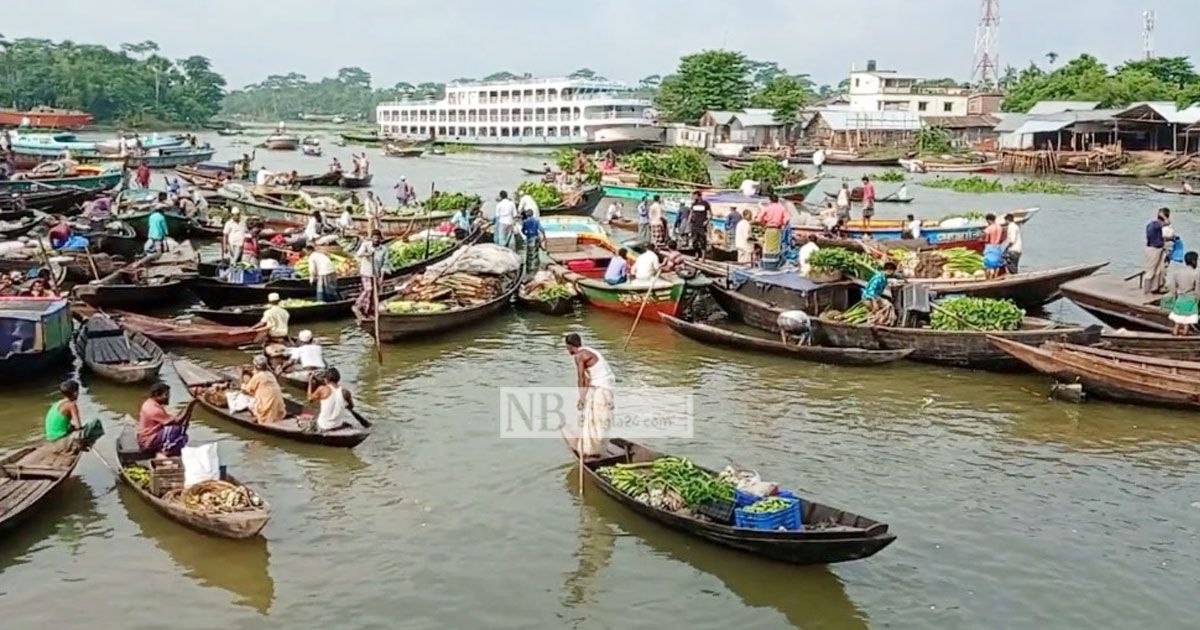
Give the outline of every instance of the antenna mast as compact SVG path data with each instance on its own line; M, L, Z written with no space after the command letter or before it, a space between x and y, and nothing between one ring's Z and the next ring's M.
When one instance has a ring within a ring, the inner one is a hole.
M1155 12L1151 10L1143 11L1143 50L1145 59L1149 60L1154 57L1153 44L1153 35L1156 17Z
M976 34L972 66L971 83L994 86L998 83L999 75L999 0L981 0L981 15Z

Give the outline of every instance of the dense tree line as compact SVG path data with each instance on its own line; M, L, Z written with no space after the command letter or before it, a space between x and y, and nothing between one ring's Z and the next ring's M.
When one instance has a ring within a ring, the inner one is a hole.
M56 43L45 39L23 38L9 40L0 35L0 105L23 109L42 105L83 110L94 114L96 122L117 124L198 123L208 119L219 110L226 83L222 76L213 71L209 59L198 55L172 61L160 55L158 45L150 41L122 45L117 51L99 45L77 44L68 40Z
M739 110L749 107L773 109L777 120L784 121L794 119L799 109L807 103L834 94L829 85L817 88L807 74L791 74L774 62L752 61L740 52L721 50L710 50L682 57L676 73L661 78L656 76L657 89L654 99L663 119L674 122L696 122L708 110Z
M293 119L304 113L339 114L351 119L358 118L367 119L371 117L377 104L384 101L405 98L419 99L440 98L444 92L444 84L431 82L416 84L401 82L389 88L376 89L372 87L372 75L359 67L347 67L339 69L336 76L312 81L302 74L291 72L285 75L271 75L262 81L228 93L223 104L222 114L241 116L262 120Z
M1117 107L1140 101L1172 101L1184 106L1200 101L1200 78L1188 57L1165 57L1129 61L1111 70L1092 55L1084 54L1058 67L1054 67L1060 56L1052 52L1045 55L1052 69L1046 70L1033 63L1020 72L1010 66L1002 76L1000 83L1006 94L1005 111L1026 112L1036 103L1043 100L1072 100L1099 101L1102 107Z

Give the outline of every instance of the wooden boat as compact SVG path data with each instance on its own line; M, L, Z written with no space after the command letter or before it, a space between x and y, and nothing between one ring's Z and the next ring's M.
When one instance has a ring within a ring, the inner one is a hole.
M515 296L515 303L522 308L545 314L558 316L573 313L576 301L576 297L558 297L548 300L542 300L527 293L528 284L523 284L518 290Z
M86 319L76 332L74 339L75 350L85 367L102 378L122 384L156 381L164 361L164 354L161 348L150 339L135 331L126 330L116 321L103 314L93 314Z
M40 106L25 110L10 108L0 108L0 128L9 127L28 127L71 130L80 129L90 124L93 119L93 114L78 110L54 108L46 106Z
M0 181L0 193L9 192L27 192L60 188L77 189L92 191L105 191L113 189L124 182L124 170L117 168L102 171L100 174L36 179L13 179Z
M265 332L247 327L239 327L205 324L157 318L119 310L105 311L111 317L117 320L125 329L142 335L159 344L209 348L222 348L233 349L248 345L259 343L265 338ZM83 304L72 305L73 312L77 315L87 317L100 311Z
M1122 331L1105 331L1096 347L1122 353L1192 362L1200 362L1200 335L1177 336L1167 333L1141 332Z
M1200 363L1148 357L1062 343L1046 343L1039 347L994 337L988 337L991 343L1035 370L1067 383L1080 383L1086 393L1094 397L1136 404L1196 410L1200 408Z
M352 292L354 296L331 302L318 302L310 305L285 307L289 314L289 324L326 321L334 321L347 318L353 314L351 309L361 286ZM257 306L236 306L217 309L207 308L192 308L190 314L221 325L250 327L260 322L267 305ZM313 299L314 292L311 288L304 299Z
M304 413L303 405L285 397L284 401L287 409L287 417L282 421L274 423L258 423L249 412L232 413L226 408L215 405L202 396L195 398L201 406L219 417L254 431L290 440L333 447L352 448L366 439L371 433L365 428L344 427L330 431L305 431L297 422L297 417ZM180 378L189 389L216 383L237 383L233 377L212 372L194 363L181 359L174 361L174 367Z
M41 216L31 216L12 223L4 222L0 222L0 238L11 240L24 235L43 224L47 218L46 214Z
M378 316L380 341L387 343L407 340L416 337L424 337L462 328L479 322L509 307L511 301L521 283L522 274L518 271L505 279L505 284L501 293L490 300L470 307L456 308L434 313L391 313L384 309L384 300L380 301L381 311ZM375 335L375 319L358 317L357 324L370 335Z
M1065 282L1059 290L1067 298L1098 319L1113 327L1144 331L1171 332L1175 325L1168 317L1169 311L1160 307L1159 303L1164 296L1160 294L1148 295L1143 292L1133 276L1124 280L1110 275L1103 274Z
M118 266L108 254L94 254L89 258L86 253L72 250L55 252L53 256L57 265L64 270L65 275L64 280L72 282L86 282L95 278L91 265L95 263L98 274L105 274L112 273ZM0 257L0 272L5 273L15 271L27 274L31 271L42 268L44 264L43 259L40 254L27 256L25 251L15 254L11 253Z
M292 228L304 228L312 212L286 205L300 193L292 190L276 190L268 194L249 195L244 193L240 194L223 188L219 194L224 198L241 206L245 214L262 218L265 223L273 227ZM411 214L401 214L385 215L379 219L380 230L385 238L405 236L427 229L436 227L450 220L457 210L431 212L417 208L411 208ZM371 229L371 220L363 215L352 215L353 229L359 233L368 233ZM467 208L472 211L476 208Z
M826 151L825 166L896 166L899 162L899 156L886 157L864 156L849 152L837 151Z
M1119 178L1131 178L1138 177L1137 173L1133 173L1120 169L1116 170L1094 171L1089 171L1064 167L1060 167L1057 171L1061 174L1077 176L1102 177Z
M157 496L132 479L127 471L130 467L139 466L147 469L154 454L143 450L137 444L136 433L131 427L137 423L131 416L125 416L126 426L117 442L117 456L120 468L118 476L136 495L165 517L192 529L217 536L236 539L244 539L258 536L270 519L270 506L260 495L261 505L254 508L232 512L203 512L186 508L181 501ZM244 486L226 472L223 480L238 486Z
M138 269L127 267L117 270L98 280L76 286L73 290L73 297L101 309L147 310L179 303L186 294L183 275L167 276L141 275Z
M145 239L139 238L135 230L128 223L118 220L113 220L100 223L85 224L81 232L89 239L91 251L120 257L127 261L133 261L144 255L144 249Z
M887 203L906 204L911 203L916 199L912 197L900 198L893 194L877 198L875 203ZM861 202L863 198L862 187L856 187L850 190L850 201L857 203ZM832 191L825 191L826 198L836 200L839 193Z
M983 247L983 232L985 225L983 221L972 221L963 226L943 227L940 221L932 220L922 220L921 237L934 247L939 248L965 247L981 251ZM877 241L899 239L903 236L905 228L904 221L888 219L874 219L868 227L858 220L846 222L843 228L844 235L849 238L860 239L868 238ZM792 231L798 239L805 239L810 234L821 236L826 232L823 227L809 226L795 226ZM1017 209L1011 212L1019 225L1029 221L1039 212L1039 208Z
M674 330L688 337L701 342L768 354L822 363L858 366L878 365L900 360L912 353L912 349L894 350L869 350L784 343L780 340L742 333L706 323L687 321L662 313L661 320Z
M1189 195L1200 195L1200 191L1193 191L1189 192L1181 188L1169 188L1164 186L1148 183L1146 183L1145 186L1156 192L1167 194L1191 196Z
M354 189L369 188L373 178L373 174L369 174L358 176L342 173L338 183L340 187L348 189Z
M172 238L178 239L193 236L199 233L197 221L192 217L187 216L175 209L163 212L167 225L167 233ZM144 241L147 237L149 232L149 218L152 212L146 209L145 211L125 213L118 215L119 219L129 224L134 230L138 238Z
M572 215L589 217L593 215L596 208L600 203L604 196L603 190L599 187L589 187L583 191L580 201L572 205L561 204L557 206L540 209L539 214L543 216Z
M988 334L1024 343L1038 344L1049 341L1060 341L1084 344L1097 343L1100 338L1100 327L1066 327L1044 320L1027 318L1023 328L1015 331L942 331L923 328L888 327L846 324L813 318L813 342L821 345L872 350L913 350L907 358L914 361L957 367L1003 371L1020 369L1021 363L988 343ZM714 282L709 287L715 301L734 318L769 332L778 333L777 317L786 309L745 295ZM809 312L820 312L825 309L804 309Z
M288 134L278 134L278 133L267 137L263 144L268 150L282 150L293 151L297 149L299 145L300 139L296 136Z
M544 176L548 170L546 168L538 169L523 167L519 167L523 174L533 176ZM552 175L556 175L559 171L553 169L549 169Z
M242 129L238 129L222 128L216 130L217 135L222 136L237 136L244 135L245 131Z
M297 185L304 186L320 186L331 187L338 186L342 175L340 171L331 171L325 173L305 175L300 175L294 180Z
M26 218L32 215L32 211L37 210L53 214L72 215L77 213L79 205L95 197L98 193L92 190L68 188L39 189L22 193L12 192L0 193L0 220L6 221ZM18 203L22 208L18 210Z
M70 476L81 457L81 453L60 453L55 446L44 444L40 446L22 448L0 459L0 533L6 534L28 520Z
M939 278L906 280L907 283L926 285L930 290L943 295L965 295L975 297L1011 300L1023 309L1036 309L1061 297L1060 288L1067 282L1091 275L1108 264L1108 262L1077 265L1054 269L1005 275L992 279L945 279Z
M664 202L689 201L694 188L666 188L644 187L611 181L603 181L602 188L605 196L614 198L640 200L644 197L660 196ZM777 186L773 189L779 197L792 201L803 201L820 182L820 178L806 179L796 183ZM734 189L716 189L709 187L700 187L704 194L739 193Z
M900 159L897 163L907 171L913 173L995 173L1002 164L1001 160L970 163L954 162L933 162L917 159Z
M389 143L384 145L383 150L384 155L389 157L412 158L421 157L425 151L424 147L420 146L403 146Z
M0 384L21 383L54 367L67 363L71 355L70 347L72 332L72 323L67 301L55 298L0 297L0 332L6 340L5 354L0 355Z
M348 143L373 144L385 139L379 135L376 130L371 130L367 132L347 132L339 134L342 140Z
M162 148L142 156L129 156L125 158L127 168L136 168L143 164L152 169L163 169L196 164L211 159L215 153L215 149L207 147L184 147Z
M896 536L888 531L888 525L833 507L805 499L801 500L803 529L774 531L746 529L657 508L641 502L619 490L598 473L598 469L615 464L651 462L665 455L638 444L619 439L611 439L607 445L605 456L585 462L584 469L588 482L619 503L640 515L670 528L706 541L753 555L798 565L830 564L866 558L872 556L893 542Z

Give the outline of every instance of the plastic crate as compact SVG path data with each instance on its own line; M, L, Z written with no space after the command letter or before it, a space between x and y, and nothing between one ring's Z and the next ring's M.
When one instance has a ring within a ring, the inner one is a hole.
M735 526L741 528L774 531L781 528L793 531L802 530L800 501L796 499L788 499L789 507L779 511L765 514L749 513L743 508L735 509Z
M227 271L228 281L234 284L240 284L244 285L262 283L262 277L261 271L256 269L232 268Z
M697 506L696 512L707 517L715 522L723 524L729 524L734 523L734 513L736 506L733 502L720 500L711 500Z
M734 492L736 505L739 508L749 506L764 498L759 496L744 492L739 489L735 488Z

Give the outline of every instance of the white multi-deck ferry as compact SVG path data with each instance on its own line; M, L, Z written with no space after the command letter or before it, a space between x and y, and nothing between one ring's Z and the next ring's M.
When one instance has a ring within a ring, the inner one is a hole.
M662 135L649 101L632 96L623 85L607 81L572 79L525 79L502 82L458 83L447 85L444 99L433 101L396 101L377 105L376 118L381 138L418 141L430 140L471 145L519 148L556 148L570 146L586 149L605 148L626 148L660 140Z

